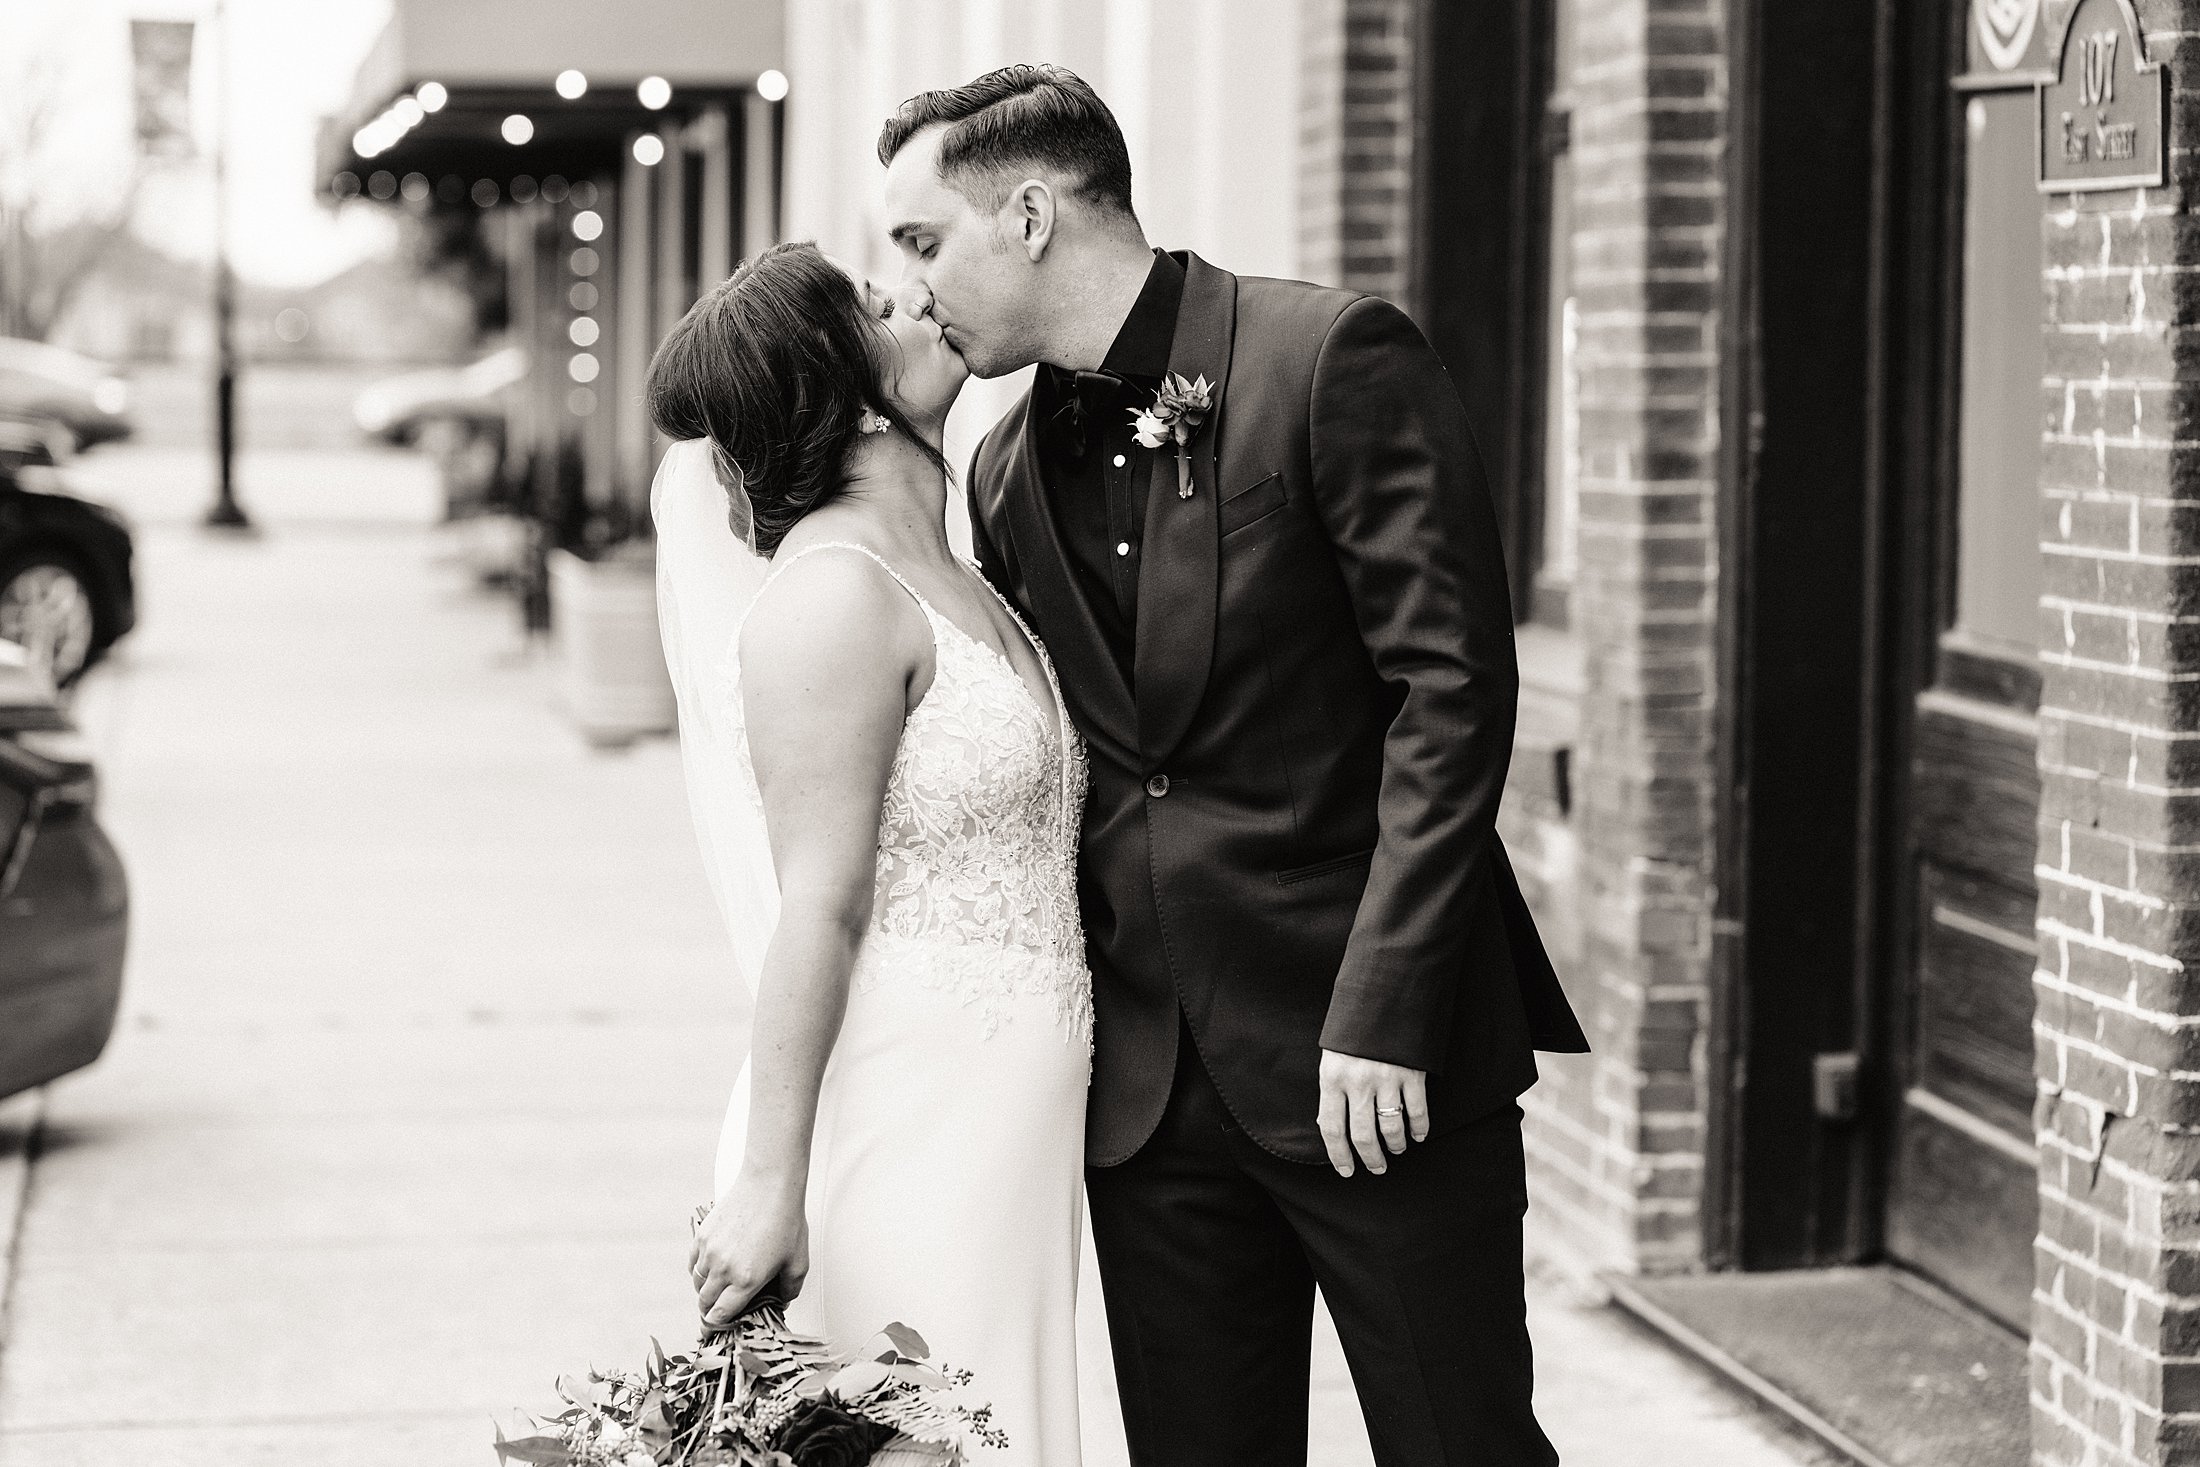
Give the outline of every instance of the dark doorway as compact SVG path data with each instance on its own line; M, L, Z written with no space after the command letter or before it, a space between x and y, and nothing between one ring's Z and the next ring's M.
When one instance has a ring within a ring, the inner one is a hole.
M1878 26L1874 7L1847 0L1735 0L1730 8L1733 66L1723 353L1727 382L1721 629L1726 638L1719 896L1724 980L1716 1037L1730 1048L1728 1103L1713 1115L1720 1154L1712 1244L1717 1261L1758 1270L1823 1265L1867 1258L1873 1241L1865 1206L1873 1153L1855 1101L1864 1013L1859 951L1871 923L1859 839L1867 824L1875 511L1870 424Z
M1734 151L1729 420L1750 430L1733 449L1729 799L1723 849L1733 1096L1722 1125L1728 1161L1723 1260L1757 1270L1888 1259L1933 1279L2015 1327L2028 1313L2036 1200L2030 1129L2037 690L2040 200L2031 181L2031 96L2024 75L1980 75L1966 46L1971 0L1860 6L1841 0L1737 0L1737 144Z

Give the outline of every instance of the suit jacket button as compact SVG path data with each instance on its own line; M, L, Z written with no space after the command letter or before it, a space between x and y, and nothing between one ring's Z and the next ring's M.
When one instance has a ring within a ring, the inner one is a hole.
M1158 774L1151 777L1146 783L1146 791L1152 797L1158 799L1166 796L1170 789L1170 779L1165 775Z

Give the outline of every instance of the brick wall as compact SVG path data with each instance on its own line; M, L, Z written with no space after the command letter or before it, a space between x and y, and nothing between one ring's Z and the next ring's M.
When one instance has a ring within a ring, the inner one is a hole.
M2200 438L2193 407L2200 366L2192 286L2200 256L2191 189L2198 174L2191 91L2174 94L2170 188L2051 198L2047 222L2043 653L2036 1040L2042 1199L2032 1348L2036 1462L2072 1466L2200 1460L2200 1000L2188 970L2200 957ZM2180 79L2200 75L2200 2L2141 0L2149 50Z

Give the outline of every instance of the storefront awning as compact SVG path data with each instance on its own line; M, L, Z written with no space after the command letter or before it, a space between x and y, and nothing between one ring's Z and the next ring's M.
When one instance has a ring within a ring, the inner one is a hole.
M623 0L608 6L597 0L395 0L393 18L360 70L353 98L356 110L371 112L423 81L434 80L446 85L548 87L560 73L573 68L589 78L592 89L633 88L644 76L662 76L674 85L731 86L748 84L764 71L782 65L783 4L778 0Z
M735 101L782 61L783 5L777 0L624 0L609 9L597 0L395 0L392 18L357 72L349 106L322 130L318 185L340 197L356 192L376 172L464 180L561 173L576 177L617 166L627 138ZM586 81L577 97L558 85L569 73Z

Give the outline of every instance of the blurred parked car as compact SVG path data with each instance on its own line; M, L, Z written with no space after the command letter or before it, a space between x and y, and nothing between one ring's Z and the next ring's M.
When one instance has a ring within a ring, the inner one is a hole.
M0 337L0 418L54 422L67 430L77 451L126 438L132 433L129 384L109 365L56 346L16 338Z
M529 375L526 351L513 347L497 350L464 367L429 369L383 380L362 390L354 400L354 418L365 434L393 444L410 445L434 461L441 476L447 520L466 519L504 508L509 486L506 480L507 412L515 387Z
M126 519L112 509L69 492L41 425L0 421L0 640L22 645L62 688L72 683L134 625L133 539Z
M429 368L384 379L363 389L354 400L354 419L366 435L394 444L414 443L424 427L433 422L454 422L462 426L493 425L501 432L509 390L528 375L528 358L523 348L508 347L493 352L464 367Z
M113 1030L119 1000L128 918L127 884L118 854L96 819L97 776L87 749L58 702L52 685L25 650L0 641L0 1098L87 1066L100 1055Z

